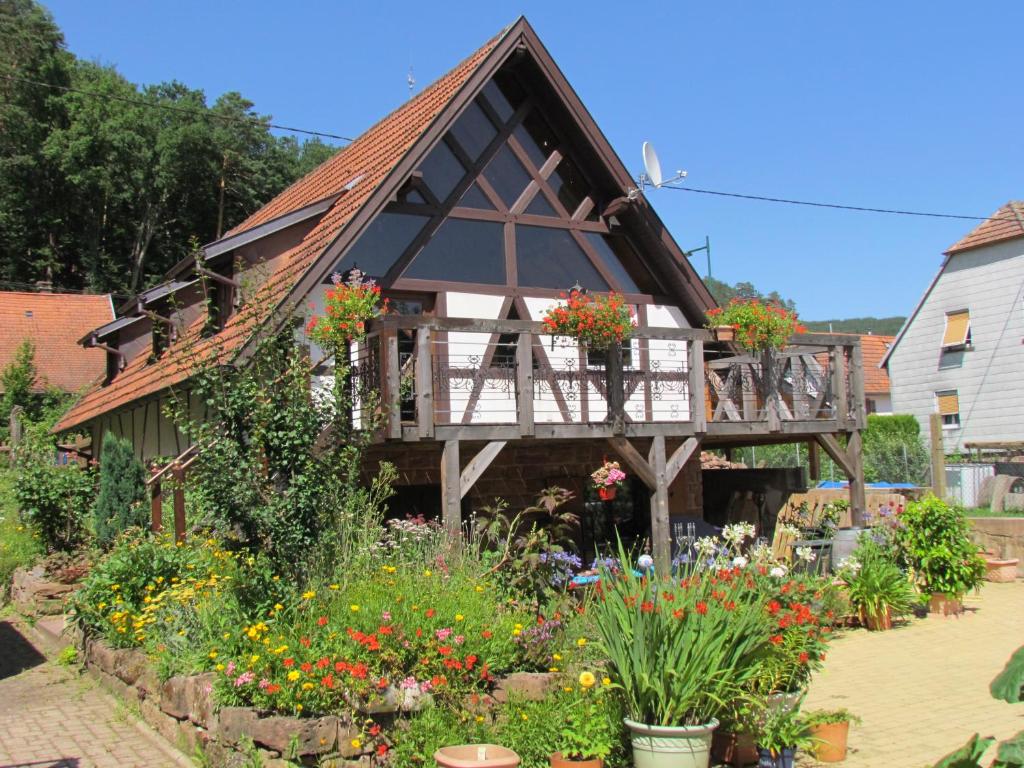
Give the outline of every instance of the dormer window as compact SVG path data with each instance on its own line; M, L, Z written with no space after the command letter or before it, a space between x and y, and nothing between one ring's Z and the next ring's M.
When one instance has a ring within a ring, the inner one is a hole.
M204 329L204 335L212 335L223 329L236 309L239 296L239 284L232 278L233 270L233 264L229 261L220 268L212 269L198 269L199 273L205 278L204 288L206 293L207 319Z
M942 344L943 350L953 350L971 347L971 328L969 311L965 309L946 314L946 321Z

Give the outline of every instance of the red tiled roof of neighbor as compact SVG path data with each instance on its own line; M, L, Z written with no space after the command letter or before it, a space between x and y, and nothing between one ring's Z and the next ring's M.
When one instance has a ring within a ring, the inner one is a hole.
M88 331L111 321L114 314L109 295L93 295L27 292L0 292L0 371L14 360L18 348L27 338L35 344L35 363L38 374L35 390L42 392L48 385L69 392L77 392L94 383L105 373L106 361L104 351L79 347L77 340Z
M893 342L896 336L872 335L860 335L862 351L864 376L864 390L866 394L875 394L890 393L890 383L887 370L883 368L879 368L879 364L885 355L889 347Z
M300 244L284 254L262 288L266 307L276 306L360 208L508 31L504 30L459 65L361 135L348 146L305 177L300 179L227 234L236 234L337 193L356 177L361 177L351 190L341 196ZM148 363L146 354L137 355L109 385L93 388L64 415L53 431L63 431L77 427L92 419L186 380L196 360L218 355L225 362L242 347L254 330L258 321L254 313L244 311L232 317L222 331L210 339L202 338L203 317L197 320L156 362Z
M1024 236L1024 201L1010 201L993 214L991 218L982 223L948 249L945 253L950 254Z

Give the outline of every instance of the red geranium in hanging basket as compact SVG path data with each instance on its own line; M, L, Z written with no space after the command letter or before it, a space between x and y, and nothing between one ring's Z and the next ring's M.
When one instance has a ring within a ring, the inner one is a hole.
M626 303L622 296L613 292L593 298L581 291L573 290L568 295L561 294L566 301L548 309L542 321L547 331L553 335L572 337L590 350L604 350L629 338L635 325L632 307Z

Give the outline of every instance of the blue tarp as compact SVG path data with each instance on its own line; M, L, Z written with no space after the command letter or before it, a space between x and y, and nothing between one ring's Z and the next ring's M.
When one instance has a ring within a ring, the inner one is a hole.
M918 487L911 483L898 483L876 482L864 484L868 488L890 488L909 489ZM848 482L844 481L821 481L817 487L824 489L838 489L848 487Z

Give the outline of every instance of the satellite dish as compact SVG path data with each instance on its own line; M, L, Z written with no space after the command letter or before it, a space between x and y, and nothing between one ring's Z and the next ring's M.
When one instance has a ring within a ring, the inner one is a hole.
M642 147L643 161L646 175L650 182L656 187L660 187L663 182L663 177L660 162L652 143L644 141Z

